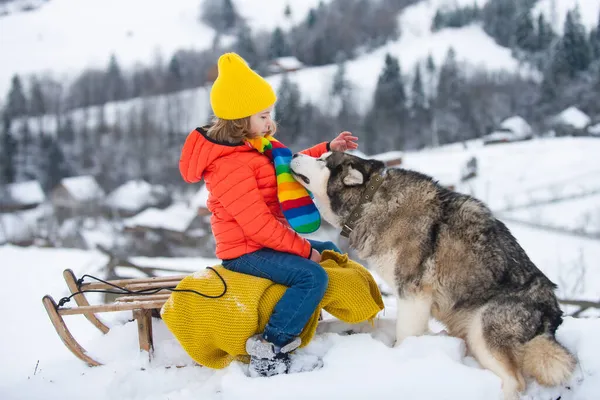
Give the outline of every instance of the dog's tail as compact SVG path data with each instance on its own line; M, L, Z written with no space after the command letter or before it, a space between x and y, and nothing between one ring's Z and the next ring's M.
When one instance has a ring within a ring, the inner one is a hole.
M547 386L554 386L566 383L571 376L576 365L576 359L567 349L557 342L553 336L547 334L543 334L535 337L523 345L521 356L521 366L522 370L525 375L534 377L541 384Z

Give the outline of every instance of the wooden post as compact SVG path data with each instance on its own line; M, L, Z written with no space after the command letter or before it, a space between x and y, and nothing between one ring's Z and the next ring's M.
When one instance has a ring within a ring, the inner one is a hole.
M139 341L140 350L144 350L148 352L150 360L152 356L153 345L152 328L152 314L151 310L147 309L137 309L133 311L133 318L137 321Z

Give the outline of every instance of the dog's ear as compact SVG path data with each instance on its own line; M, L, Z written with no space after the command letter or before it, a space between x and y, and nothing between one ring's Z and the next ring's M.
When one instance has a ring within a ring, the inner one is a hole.
M363 184L364 180L364 177L362 173L358 170L350 166L347 174L343 179L343 183L348 186L354 186Z

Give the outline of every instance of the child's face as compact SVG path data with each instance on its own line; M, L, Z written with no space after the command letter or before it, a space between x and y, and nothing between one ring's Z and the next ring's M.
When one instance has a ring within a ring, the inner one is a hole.
M272 106L253 115L250 118L250 125L251 132L255 137L259 136L263 136L271 132L273 123L271 115L273 108Z

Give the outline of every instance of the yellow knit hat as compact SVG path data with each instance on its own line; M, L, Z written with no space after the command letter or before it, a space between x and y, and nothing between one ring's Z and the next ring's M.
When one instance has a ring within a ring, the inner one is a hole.
M211 107L216 117L227 120L232 120L247 117L263 110L273 105L277 99L276 95L271 86L267 81L251 69L242 57L235 53L225 53L218 59L218 76L213 85L210 94Z

